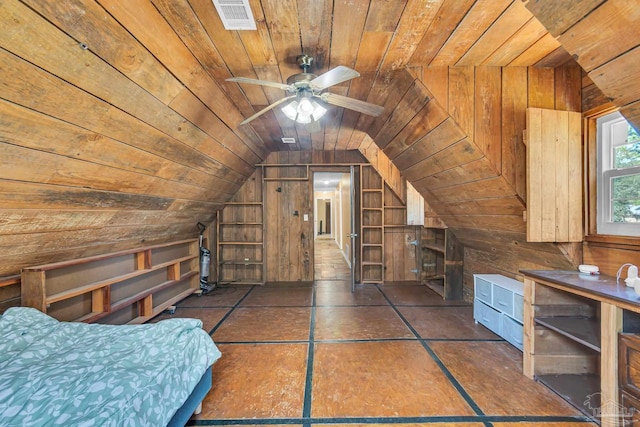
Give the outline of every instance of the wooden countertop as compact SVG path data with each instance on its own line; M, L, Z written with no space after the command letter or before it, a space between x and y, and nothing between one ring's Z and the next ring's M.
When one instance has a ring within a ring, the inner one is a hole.
M593 275L584 274L571 270L521 270L521 273L525 276L532 279L558 285L562 288L595 300L607 302L624 307L633 311L640 312L640 297L632 287L627 287L622 277L620 279L620 283L616 283L615 277L604 275Z

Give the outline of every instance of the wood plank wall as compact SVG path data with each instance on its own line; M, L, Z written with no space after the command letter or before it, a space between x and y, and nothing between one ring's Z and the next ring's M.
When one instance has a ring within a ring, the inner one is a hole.
M562 45L585 71L589 77L630 122L640 127L640 84L636 73L632 72L640 61L640 35L637 24L640 17L640 10L637 3L632 1L598 0L566 3L552 0L527 1L526 6L530 11Z
M581 111L581 75L579 66L573 63L559 68L491 67L442 67L414 68L411 73L418 78L405 93L399 105L407 105L404 123L387 121L373 139L414 186L465 246L465 297L470 298L473 273L499 273L521 279L519 270L525 268L574 268L558 245L527 243L523 213L525 209L525 148L522 141L526 107L533 107ZM420 98L429 100L416 105ZM396 120L401 116L393 112Z
M313 225L313 206L311 180L291 180L306 177L306 167L290 167L285 165L366 163L366 161L357 150L349 151L281 151L271 153L266 159L264 164L283 165L282 167L269 166L264 168L266 179L281 178L283 180L269 180L264 183L265 225L266 259L266 280L272 282L309 281L313 279L313 262L314 258L313 247L314 232ZM309 215L309 221L302 221L305 213Z
M0 17L0 70L0 156L0 276L19 273L22 267L92 255L149 244L198 236L196 222L210 223L223 202L234 194L269 150L249 127L232 129L224 123L237 123L246 115L229 102L225 92L238 85L221 88L210 73L221 70L199 63L150 2L139 8L137 2L55 2L34 0L3 2ZM138 25L128 25L139 33L131 34L124 26L137 20Z

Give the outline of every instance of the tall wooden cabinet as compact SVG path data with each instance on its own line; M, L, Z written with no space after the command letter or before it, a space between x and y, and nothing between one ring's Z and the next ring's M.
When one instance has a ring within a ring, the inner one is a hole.
M463 248L452 233L446 228L423 228L421 238L421 248L422 282L441 296L447 300L460 300L463 296L463 261L464 255Z

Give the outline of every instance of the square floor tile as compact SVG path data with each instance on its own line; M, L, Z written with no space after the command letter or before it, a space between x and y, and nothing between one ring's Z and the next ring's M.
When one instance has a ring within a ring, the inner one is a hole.
M225 285L216 287L214 290L201 296L196 295L192 295L178 303L177 306L182 307L232 307L246 295L251 290L251 286L237 286Z
M271 341L308 341L310 333L310 324L311 308L303 307L240 307L235 309L212 335L215 342L248 342Z
M365 287L361 285L357 286L353 293L350 285L347 287L341 286L325 286L316 288L316 306L323 306L348 305L352 306L373 305L389 305L381 292L375 287Z
M473 415L473 412L419 342L415 341L393 341L389 342L339 343L315 343L313 372L312 417L394 417L452 415Z
M473 319L473 307L469 306L414 307L398 306L398 310L422 338L441 339L501 339L499 337L481 325L476 323Z
M428 343L448 369L461 384L486 415L540 415L581 416L580 412L541 384L527 378L522 373L522 353L509 344L502 342L432 342Z
M310 287L278 286L268 286L264 287L255 287L252 291L242 302L240 306L244 307L251 306L311 306L312 302L313 289Z
M334 288L338 288L348 290L350 290L352 285L350 280L316 280L315 283L316 288L330 287ZM371 287L375 287L372 285L364 285L356 284L356 286L360 286L362 287L366 286Z
M380 287L382 291L394 305L407 305L411 306L422 305L470 305L463 301L449 301L445 300L439 295L425 286L405 285L389 285L385 284Z
M213 367L213 386L203 402L203 412L191 419L262 418L284 418L301 417L303 408L308 350L308 344L223 344L219 346L222 356ZM252 424L249 419L247 424Z
M365 339L406 338L416 338L414 336L394 310L390 307L372 306L368 307L316 307L314 340Z
M229 308L213 308L191 307L177 307L174 314L163 313L150 320L149 323L154 323L163 320L173 318L193 318L200 319L203 323L203 329L209 333L218 323L231 309Z

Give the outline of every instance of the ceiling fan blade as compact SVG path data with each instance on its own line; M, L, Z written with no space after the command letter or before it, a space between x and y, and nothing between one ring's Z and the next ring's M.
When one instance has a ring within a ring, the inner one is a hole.
M339 66L315 78L309 82L310 86L315 89L321 90L325 89L329 87L354 78L361 76L358 72L345 66Z
M244 120L239 124L242 125L246 124L250 122L261 115L267 112L281 104L287 101L296 97L296 95L292 95L292 96L285 97L273 103Z
M365 114L377 117L384 111L384 107L373 104L367 102L344 96L331 93L325 93L320 96L321 99L330 104L349 109Z
M226 79L226 81L231 81L240 83L253 84L272 87L281 89L286 91L294 89L290 85L274 82L263 80L254 79L242 77L235 77Z

